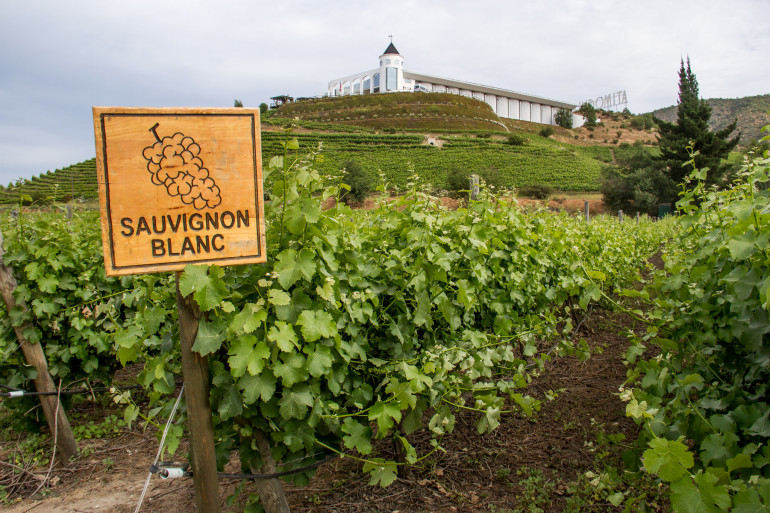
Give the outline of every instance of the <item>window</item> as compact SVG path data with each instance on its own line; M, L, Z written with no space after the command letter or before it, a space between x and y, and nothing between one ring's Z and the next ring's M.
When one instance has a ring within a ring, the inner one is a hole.
M398 73L396 68L388 67L386 70L386 91L392 91L397 90L397 77Z
M370 92L371 86L371 81L369 77L364 78L363 86L363 90L364 94L368 94Z
M375 93L379 93L380 91L380 73L375 73L373 79L373 92Z

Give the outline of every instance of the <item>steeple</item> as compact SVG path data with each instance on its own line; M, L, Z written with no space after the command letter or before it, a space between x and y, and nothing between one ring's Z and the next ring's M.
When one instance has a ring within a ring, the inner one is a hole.
M393 54L396 55L400 55L400 54L394 45L391 40L389 45L385 51L384 50L383 55Z

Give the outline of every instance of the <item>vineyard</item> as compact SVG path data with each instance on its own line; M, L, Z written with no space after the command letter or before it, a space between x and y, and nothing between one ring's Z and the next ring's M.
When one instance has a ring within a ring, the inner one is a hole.
M376 134L366 128L358 131L326 133L328 126L312 122L300 122L302 126L308 125L313 131L294 134L303 149L322 147L323 161L316 164L318 171L326 177L339 177L346 162L355 161L373 176L383 175L388 188L404 191L413 174L418 174L424 182L439 190L447 187L447 174L455 167L488 177L493 177L498 187L516 188L545 183L558 190L571 191L594 191L598 189L602 165L612 162L612 151L609 147L589 146L573 146L524 132L525 144L517 146L509 145L504 138L491 138L489 132L444 134L441 148L427 144L425 136L416 134ZM90 160L0 188L0 204L17 204L26 196L25 204L39 204L61 201L92 199L97 197L95 159ZM263 155L274 155L281 151L282 131L262 131ZM332 125L339 129L344 125Z
M6 187L0 187L0 204L19 204L21 195L29 196L27 203L44 200L48 202L53 201L68 201L78 198L95 198L98 194L98 189L96 181L95 158L83 162L45 173L27 180L20 181L16 184L10 184Z
M317 462L344 455L373 485L386 487L407 477L410 469L422 469L446 449L444 442L460 424L471 422L480 438L526 417L537 423L538 413L556 391L536 395L527 387L559 360L592 356L581 329L596 311L618 310L644 325L628 352L629 380L619 394L644 431L626 460L628 468L669 484L672 507L677 511L762 511L770 504L767 385L767 343L770 305L768 160L754 161L733 189L716 193L698 185L682 199L683 217L657 221L583 217L517 209L515 199L483 190L480 199L452 212L439 206L418 174L404 175L404 195L368 211L354 211L331 199L341 194L317 166L335 158L333 154L295 154L311 135L268 146L277 155L265 166L272 197L266 206L269 263L263 266L187 267L179 282L180 293L192 296L203 315L193 349L209 363L217 458L220 468L235 457L244 473L287 471L283 479L300 488L310 484ZM159 424L169 418L181 373L173 275L163 274L107 279L103 272L97 214L85 211L70 220L55 214L29 214L4 218L5 264L14 268L19 284L13 296L29 306L2 315L2 383L28 391L34 373L22 360L12 327L20 327L30 341L43 343L52 376L66 384L85 379L110 385L118 368L138 365L137 382L146 389L146 402L126 391L115 395L127 423ZM595 496L607 510L648 511L649 492L606 488ZM19 398L2 404L15 429L35 429L34 398ZM166 459L185 458L178 451L187 422L182 408L165 442ZM666 266L646 289L635 288L650 258L664 248ZM256 511L257 493L246 484L247 511ZM395 136L404 146L419 146L415 137ZM373 136L362 135L359 145L368 149ZM691 175L696 185L703 172Z
M193 349L209 359L218 460L225 462L236 449L244 469L260 469L268 458L284 463L285 470L343 451L359 459L372 484L389 485L397 476L399 467L418 464L440 448L442 436L452 431L459 411L475 412L477 432L492 432L514 411L535 416L542 401L521 391L550 359L572 354L587 356L587 347L573 331L588 311L614 289L633 283L646 260L671 233L672 223L625 222L603 217L586 224L581 218L545 213L524 215L509 198L488 197L464 209L449 212L434 204L417 183L394 205L382 205L375 210L354 212L340 205L324 212L321 203L337 193L313 167L317 155L298 162L288 155L270 160L274 198L268 208L268 265L221 268L189 267L181 278L181 293L193 295L204 317ZM85 213L71 221L43 215L6 222L6 264L20 270L16 298L29 304L29 312L13 311L2 319L7 327L23 325L30 341L43 341L52 376L70 382L85 378L109 383L115 368L140 361L139 383L147 387L152 415L163 415L180 370L172 279L167 274L108 280L100 263L95 213ZM12 329L3 336L4 380L11 387L29 388L30 370L20 359ZM418 432L431 436L433 449L418 455L409 438ZM170 433L166 450L173 455L184 431L184 414ZM395 456L375 452L373 441L390 437L399 449ZM17 411L16 422L24 425L33 398L6 404ZM130 402L124 418L129 423L146 414ZM290 476L295 484L307 483L311 470ZM272 447L268 453L258 450L265 438Z

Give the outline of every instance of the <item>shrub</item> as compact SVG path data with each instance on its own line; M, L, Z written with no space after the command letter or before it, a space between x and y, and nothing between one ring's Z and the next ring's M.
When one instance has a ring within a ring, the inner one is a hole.
M539 133L540 136L547 138L554 134L555 131L553 127L549 125L542 128Z
M373 180L370 174L357 162L351 160L344 164L345 173L341 181L350 187L350 191L344 191L342 195L342 200L349 205L353 203L359 203L364 201L373 187Z
M600 190L604 204L611 210L622 210L628 213L638 212L653 215L657 215L658 204L668 202L675 203L677 195L676 184L659 169L652 167L647 167L629 172L622 172L615 168L608 168L603 171L603 179Z
M590 129L596 126L596 109L592 105L588 103L583 103L580 107L577 112L585 117L585 121L584 125Z
M446 187L449 195L456 198L461 196L465 193L461 191L468 191L470 186L470 172L465 168L457 166L452 166L447 174L446 183Z
M555 116L555 121L558 126L569 129L573 129L573 119L572 112L567 109L559 109Z
M267 104L263 102L259 105L260 113L263 115L267 113L269 108Z
M508 144L512 146L523 146L526 142L526 138L518 134L510 134L506 140L506 144Z
M536 185L525 186L520 189L519 195L523 197L528 197L540 200L547 200L553 193L553 189L551 186L544 184L534 184Z

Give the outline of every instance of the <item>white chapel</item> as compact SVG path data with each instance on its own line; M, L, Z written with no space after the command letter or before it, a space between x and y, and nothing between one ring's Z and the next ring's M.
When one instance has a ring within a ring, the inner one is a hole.
M456 94L477 99L488 103L498 117L554 125L557 112L562 108L573 112L577 105L498 88L411 72L404 69L404 58L391 42L379 59L379 67L374 69L333 80L328 83L327 97L397 92L432 92ZM576 127L582 125L583 117L573 113L573 123Z

